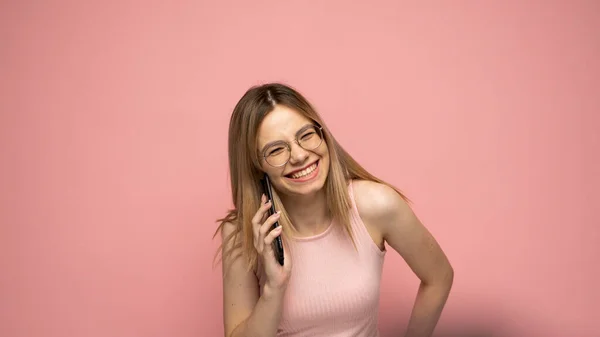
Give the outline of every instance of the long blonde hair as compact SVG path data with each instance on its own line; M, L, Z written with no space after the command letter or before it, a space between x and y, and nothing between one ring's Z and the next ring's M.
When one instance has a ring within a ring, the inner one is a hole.
M408 200L401 191L372 175L352 158L335 139L317 112L304 96L290 86L279 83L270 83L250 88L237 103L230 118L228 142L229 164L232 197L234 206L224 218L218 219L219 225L213 237L221 231L226 223L232 223L236 229L222 240L218 253L230 240L234 240L232 248L224 253L223 258L228 258L234 251L246 257L249 269L255 267L257 262L257 253L253 244L252 218L260 206L261 187L260 180L262 174L257 148L257 134L260 124L267 114L273 110L276 105L282 105L295 110L322 127L324 138L329 150L330 162L330 169L324 188L329 210L335 223L342 226L354 243L354 239L350 225L350 214L351 202L347 187L349 180L354 179L368 180L385 184L395 189L404 199ZM283 204L274 190L274 205L281 213L280 221L284 231L284 237L295 232L295 228L291 222Z

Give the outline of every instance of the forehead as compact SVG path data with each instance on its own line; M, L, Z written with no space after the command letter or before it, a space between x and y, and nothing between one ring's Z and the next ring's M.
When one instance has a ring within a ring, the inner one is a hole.
M287 140L291 139L295 136L297 131L305 125L313 122L311 120L295 110L285 106L277 105L274 110L266 115L258 129L258 146L260 147L269 142L280 140Z

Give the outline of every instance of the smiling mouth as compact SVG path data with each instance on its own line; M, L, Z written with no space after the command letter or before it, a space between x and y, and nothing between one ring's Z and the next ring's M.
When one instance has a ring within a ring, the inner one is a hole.
M318 165L318 161L316 161L316 162L306 168L296 172L286 175L286 177L294 179L300 179L310 175L312 173L316 170Z

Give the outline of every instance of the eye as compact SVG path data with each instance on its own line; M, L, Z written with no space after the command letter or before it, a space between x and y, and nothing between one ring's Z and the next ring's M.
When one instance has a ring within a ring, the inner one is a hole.
M278 146L277 147L269 148L267 152L267 156L275 156L281 154L282 154L285 149L284 147Z
M309 139L316 134L315 131L311 130L312 131L308 131L301 136L301 140L307 140Z

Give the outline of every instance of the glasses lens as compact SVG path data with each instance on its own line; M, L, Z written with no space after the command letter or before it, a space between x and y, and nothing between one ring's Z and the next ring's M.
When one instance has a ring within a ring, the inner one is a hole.
M321 145L323 137L321 131L318 127L314 126L309 128L304 131L299 135L298 140L300 144L303 148L307 150L311 150L315 149Z
M265 158L268 163L273 166L279 166L283 165L288 161L290 153L286 145L282 144L276 144L267 148L265 152Z

